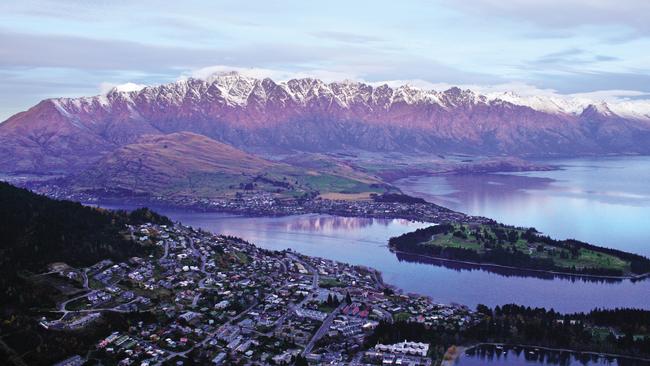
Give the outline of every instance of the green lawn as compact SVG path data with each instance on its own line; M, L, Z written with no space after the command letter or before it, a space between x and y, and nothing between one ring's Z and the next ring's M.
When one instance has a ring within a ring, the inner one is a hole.
M396 313L393 317L394 321L398 322L403 321L407 321L411 316L411 314L407 312L398 312L400 313Z
M386 191L382 188L371 187L370 185L363 182L338 176L321 174L322 175L305 175L298 178L299 182L306 187L324 193L328 192L347 193L375 192L380 193Z
M340 287L344 285L343 283L336 279L332 278L321 278L319 281L319 287L328 288L336 287Z

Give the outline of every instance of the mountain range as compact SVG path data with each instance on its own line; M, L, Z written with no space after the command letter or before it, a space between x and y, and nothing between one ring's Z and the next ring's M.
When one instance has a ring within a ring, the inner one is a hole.
M452 153L521 156L570 156L592 154L650 153L650 102L627 102L610 104L579 99L565 99L553 97L520 97L512 93L482 94L457 88L442 91L426 90L406 85L394 87L346 81L327 83L317 79L308 78L277 82L270 79L257 79L232 72L218 74L205 79L187 79L164 85L125 89L115 88L106 94L92 97L46 99L26 111L16 114L0 125L0 172L57 173L67 174L84 170L128 145L139 141L142 137L188 131L248 152L268 154L301 152L322 153L337 151L405 152L415 154Z

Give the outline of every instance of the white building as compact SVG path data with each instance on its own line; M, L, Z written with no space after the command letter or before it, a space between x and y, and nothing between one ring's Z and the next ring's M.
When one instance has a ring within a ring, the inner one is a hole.
M376 350L382 352L417 356L424 357L428 354L429 345L425 343L415 342L410 342L405 340L405 341L398 343L390 345L378 344L375 347Z

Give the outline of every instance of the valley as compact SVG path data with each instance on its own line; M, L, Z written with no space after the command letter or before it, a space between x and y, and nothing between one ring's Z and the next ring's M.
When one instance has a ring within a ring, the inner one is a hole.
M406 293L384 282L380 273L365 265L352 265L284 250L267 250L230 235L216 235L178 223L149 210L136 210L130 213L86 207L72 202L51 200L2 183L0 194L15 210L2 206L1 214L14 221L27 220L26 224L0 226L1 233L19 238L4 247L5 257L22 275L4 276L0 289L11 296L3 298L3 312L13 309L0 327L1 351L6 354L8 362L44 364L63 359L67 363L101 362L114 363L127 359L159 365L196 360L201 362L244 363L294 362L321 363L336 359L357 365L390 357L426 365L443 361L450 345L488 342L502 339L553 347L570 347L573 351L608 352L612 359L645 361L647 310L595 310L588 313L560 313L514 305L491 308L481 304L473 311L462 305L447 305L434 302L429 297ZM44 253L55 251L65 234L73 234L69 240L78 251L64 251L46 260L39 252L28 228L31 223L44 228L40 235L50 239L39 242ZM104 244L95 227L122 236L116 242ZM624 330L633 330L635 337L617 340L608 336ZM93 225L72 231L55 223L63 222L72 227L86 220ZM115 249L128 244L135 256ZM98 252L94 245L107 253L92 258L87 255ZM405 354L399 347L422 350ZM15 261L41 257L38 262ZM514 317L518 319L516 327L508 326ZM397 343L406 334L410 342ZM20 336L33 343L18 342ZM437 326L438 332L427 331ZM49 260L57 260L44 268Z

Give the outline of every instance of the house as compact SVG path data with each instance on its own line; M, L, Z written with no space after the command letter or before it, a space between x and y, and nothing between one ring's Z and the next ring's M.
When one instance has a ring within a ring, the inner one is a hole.
M84 364L85 363L85 359L78 355L74 355L74 356L62 361L55 364L52 366L80 366Z

